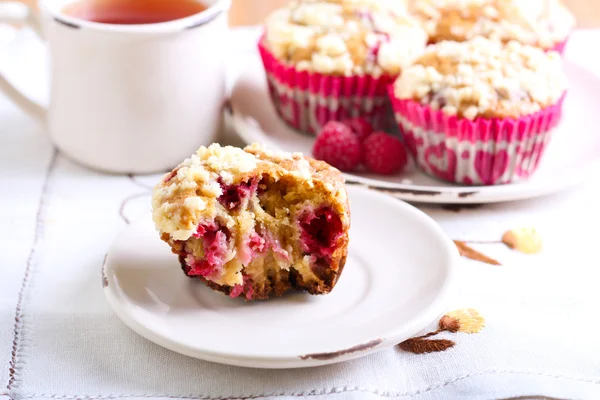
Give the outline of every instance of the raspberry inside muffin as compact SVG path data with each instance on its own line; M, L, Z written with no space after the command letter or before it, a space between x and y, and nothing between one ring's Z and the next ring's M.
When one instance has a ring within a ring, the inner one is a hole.
M163 240L169 244L179 260L186 275L202 280L210 287L234 297L242 296L249 300L279 296L290 290L306 291L311 294L326 294L333 289L342 271L347 254L349 221L348 201L341 173L327 164L298 154L274 153L255 145L242 149L214 145L203 147L171 172L156 186L153 196L153 218Z

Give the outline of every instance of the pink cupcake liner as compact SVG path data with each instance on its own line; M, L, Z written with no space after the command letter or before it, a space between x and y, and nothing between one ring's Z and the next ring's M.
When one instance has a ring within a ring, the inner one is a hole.
M279 116L290 126L300 131L316 135L322 126L331 120L341 120L352 117L364 117L377 129L389 129L395 125L393 115L387 94L387 88L397 77L386 75L377 78L368 75L358 76L331 76L305 71L300 71L279 61L263 44L263 38L261 38L258 47L267 76L269 92L273 104Z
M444 114L441 110L437 110L413 100L397 99L394 94L393 86L389 86L389 93L396 120L402 133L403 138L418 167L430 175L449 182L470 185L494 185L510 183L521 178L529 178L536 170L553 131L561 119L562 105L565 95L555 104L536 113L516 119L478 118L473 121Z

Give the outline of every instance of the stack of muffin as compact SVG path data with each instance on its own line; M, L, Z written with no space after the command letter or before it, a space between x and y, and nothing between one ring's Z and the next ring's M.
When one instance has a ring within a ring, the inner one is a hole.
M397 123L404 141L417 165L426 173L446 181L470 185L487 185L507 183L530 176L536 169L553 129L560 122L562 105L567 89L561 54L575 23L574 17L559 0L292 0L286 7L275 11L267 18L265 32L258 45L267 76L272 101L281 118L298 130L316 135L327 122L356 117L366 118L376 129L390 130L391 123Z

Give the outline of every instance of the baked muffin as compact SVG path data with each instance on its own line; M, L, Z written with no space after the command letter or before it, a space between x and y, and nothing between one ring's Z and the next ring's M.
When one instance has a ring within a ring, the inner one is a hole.
M562 67L562 60L557 52L545 52L538 48L512 41L505 45L493 40L478 37L464 42L445 41L429 46L421 57L406 69L389 91L397 121L403 133L405 140L417 163L425 172L444 180L465 184L501 184L528 177L535 171L553 130L560 121L562 104L567 88L567 80Z
M291 126L306 133L317 134L321 127L331 120L341 120L351 117L364 117L378 129L388 128L393 121L386 95L386 88L400 73L403 68L422 52L427 40L426 34L416 19L409 15L402 0L292 0L284 7L273 12L266 20L265 32L258 45L268 80L270 94L274 105L281 118Z
M547 50L555 50L562 53L567 40L575 25L575 17L560 0L410 0L411 11L421 20L429 36L429 43L435 43L446 40L463 41L471 39L477 36L481 36L506 43L513 40Z
M327 164L299 154L275 153L254 145L242 149L214 144L208 147L203 147L168 174L155 187L152 200L153 220L161 237L177 256L186 275L200 279L212 288L234 297L242 296L249 300L279 296L290 290L306 291L311 294L327 294L333 289L341 274L346 260L350 220L348 200L341 172Z

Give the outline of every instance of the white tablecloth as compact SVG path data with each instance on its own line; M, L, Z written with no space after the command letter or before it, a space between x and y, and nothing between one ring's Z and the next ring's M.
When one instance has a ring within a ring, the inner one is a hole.
M448 351L421 355L407 353L395 348L349 362L320 368L276 371L237 368L188 358L159 347L133 333L111 312L102 292L100 269L107 247L129 220L149 210L150 188L158 176L132 177L105 175L82 168L56 152L41 128L4 98L0 96L0 399L111 399L116 398L291 399L305 396L316 399L382 399L387 398L444 399L457 398L490 399L535 395L562 398L600 399L600 343L598 339L600 294L600 263L598 239L600 179L568 192L534 200L488 206L456 212L433 206L419 206L435 219L452 239L497 240L507 228L534 225L544 237L544 251L537 255L523 255L498 244L474 245L504 263L499 268L464 259L459 269L459 292L450 308L474 307L487 319L487 325L480 334L450 335L458 344ZM600 72L600 62L593 50L600 39L599 32L579 32L574 35L567 56ZM241 61L231 62L233 78L258 33L254 29L234 33L232 54ZM1 30L0 38L7 38L11 31Z

